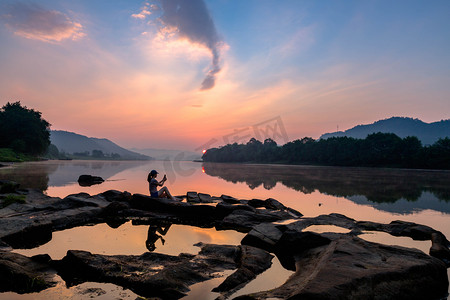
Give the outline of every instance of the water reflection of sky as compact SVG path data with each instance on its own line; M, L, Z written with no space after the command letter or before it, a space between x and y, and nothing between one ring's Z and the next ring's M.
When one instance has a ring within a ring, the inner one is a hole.
M133 193L148 194L147 174L152 169L158 170L161 176L166 173L169 179L166 184L173 194L182 195L189 191L196 191L218 196L225 194L244 199L256 198L261 199L274 198L308 216L313 216L332 213L340 213L355 219L387 223L397 219L428 225L442 232L450 238L450 172L437 172L429 171L340 168L297 166L280 166L221 164L204 165L192 162L150 161L117 162L73 161L51 161L15 165L14 167L0 168L0 179L11 179L20 183L24 187L42 188L50 196L63 197L74 193L85 192L94 195L111 189ZM93 241L77 241L78 245L88 244L95 245L98 238L102 240L96 253L105 253L111 251L126 255L131 250L135 254L140 254L146 251L145 242L148 226L133 226L127 223L115 230L115 236L108 236L114 229L108 229L106 224L97 225L100 229L99 233L90 235L73 233L64 236L74 242L77 236L93 237ZM224 236L223 233L202 229L185 231L176 225L167 232L167 245L178 245L169 241L180 240L190 235L188 244L179 243L180 249L190 249L195 242L204 239L216 243L240 244L240 237ZM89 187L80 187L76 182L80 174L88 174L102 177L107 180L102 184ZM385 241L395 244L399 240L381 235L371 235L367 237L380 242ZM69 244L65 249L73 248L69 241L58 241L58 233L54 233L54 238L49 244L41 247L59 248L50 243ZM401 246L417 247L416 241L405 239L400 242ZM167 246L156 242L157 252L168 250ZM132 240L120 241L119 234L126 234ZM221 236L229 242L218 242ZM83 230L81 227L72 230Z
M0 168L0 179L10 179L20 182L23 187L41 188L50 196L64 197L72 193L86 192L92 195L111 189L136 193L148 194L147 174L152 169L158 170L161 176L166 173L169 179L166 184L174 194L182 195L189 191L197 191L219 196L225 194L245 199L257 198L264 199L273 197L309 216L335 212L340 212L359 219L366 217L380 221L388 221L399 216L416 215L422 212L434 211L446 214L450 213L450 172L378 169L264 165L218 164L204 164L192 162L156 161L49 161L14 165L14 168ZM77 183L78 175L87 174L103 177L106 181L102 184L89 187L80 187Z
M94 253L108 255L140 255L148 251L145 243L148 235L149 225L132 225L130 221L117 228L112 228L104 223L91 226L82 226L53 233L51 241L39 247L31 249L13 250L16 252L27 256L31 256L39 254L48 254L54 259L62 259L68 250L82 250ZM231 244L238 245L244 236L244 234L231 230L217 231L213 228L202 228L173 224L164 236L165 243L163 244L161 240L157 240L155 252L176 256L182 253L197 254L201 248L193 245L199 242L217 244Z

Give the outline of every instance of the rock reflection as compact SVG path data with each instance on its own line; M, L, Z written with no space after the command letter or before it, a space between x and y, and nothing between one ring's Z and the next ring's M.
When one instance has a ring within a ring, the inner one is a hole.
M203 169L206 174L234 183L245 182L252 190L262 185L267 190L272 189L278 182L287 187L306 194L316 191L326 194L341 197L364 196L371 202L384 203L388 202L392 203L402 199L410 201L417 201L423 192L429 192L435 195L439 200L450 201L450 171L437 171L390 169L353 168L333 167L305 166L267 165L255 165L208 163L203 163Z
M47 190L49 186L59 187L67 185L71 183L77 182L79 175L89 173L95 172L95 175L107 179L125 170L142 165L142 161L45 161L43 162L21 163L0 168L0 179L11 180L20 183L20 188L31 188L43 191Z

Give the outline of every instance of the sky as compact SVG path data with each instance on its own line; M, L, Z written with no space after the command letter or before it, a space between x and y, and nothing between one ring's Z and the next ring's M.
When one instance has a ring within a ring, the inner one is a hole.
M450 0L423 1L407 0L390 1L236 0L163 0L159 1L105 0L56 0L22 1L0 0L0 104L19 101L26 106L40 111L53 130L64 130L92 137L107 138L125 148L154 148L198 151L232 142L245 143L252 137L274 139L280 144L305 137L319 138L323 134L396 116L414 117L429 123L450 118Z

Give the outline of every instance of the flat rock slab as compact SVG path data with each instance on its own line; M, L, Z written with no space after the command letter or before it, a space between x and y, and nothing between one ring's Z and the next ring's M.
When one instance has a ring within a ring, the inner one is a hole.
M183 224L219 229L230 229L249 233L239 246L206 245L200 244L201 250L198 255L184 254L174 256L152 253L135 256L118 255L114 256L100 255L82 251L70 251L62 261L55 262L44 256L29 258L0 250L0 273L2 280L10 274L17 274L13 282L5 280L1 288L21 292L30 290L30 286L38 290L52 285L50 266L57 269L68 284L89 281L101 281L114 283L131 289L140 295L168 299L177 299L186 295L190 285L213 278L224 277L223 282L214 290L221 293L220 299L229 298L234 292L270 267L273 256L269 252L275 253L284 267L296 272L286 283L275 289L244 296L244 299L290 298L310 299L431 299L445 296L448 284L445 262L450 265L450 243L443 234L428 226L395 220L389 224L357 221L340 214L332 214L309 218L305 217L274 199L260 200L239 200L230 196L212 197L208 195L194 192L189 196L204 201L220 201L216 204L195 204L111 190L95 196L84 193L69 195L63 199L49 197L35 190L16 190L16 195L26 195L26 204L14 203L0 210L0 249L25 248L34 247L50 240L53 231L94 223L106 222L112 226L117 226L130 220L152 224L156 222ZM406 236L420 240L431 240L430 256L415 250L366 242L356 236L368 230L381 231L397 236ZM327 233L319 234L307 231L310 225L333 225L350 229L348 234ZM225 279L224 270L235 270ZM292 223L274 223L294 219Z
M56 273L49 265L50 257L47 255L42 255L30 258L15 253L0 251L0 292L11 291L19 293L27 293L40 291L55 285L56 284L54 277Z
M271 298L290 299L439 299L446 295L448 287L447 271L444 262L429 256L418 250L388 246L367 242L357 237L335 234L329 237L335 239L330 244L311 249L296 256L296 273L288 279L286 283L275 289L268 291L256 293L242 297L242 299L267 299Z
M114 283L130 289L139 294L148 297L160 297L164 299L178 299L186 295L189 290L189 286L195 283L223 276L219 273L227 270L238 269L233 273L216 289L221 292L226 292L248 282L270 267L273 256L263 250L247 246L227 246L221 245L199 244L201 250L198 255L184 254L174 256L149 252L138 256L115 255L111 256L94 254L84 251L68 251L67 255L57 264L57 268L66 282L78 284L89 280Z

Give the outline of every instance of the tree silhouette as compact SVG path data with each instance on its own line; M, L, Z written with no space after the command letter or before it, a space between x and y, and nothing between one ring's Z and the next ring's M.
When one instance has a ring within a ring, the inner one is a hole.
M7 148L11 148L17 152L35 155L44 154L50 144L50 124L41 117L41 113L33 109L29 109L25 106L22 106L20 102L11 103L9 102L0 109L0 147Z
M315 140L309 137L289 142L282 146L278 146L274 140L267 139L262 143L252 137L247 144L229 144L222 147L207 150L203 157L204 162L243 162L304 164L338 166L392 167L411 168L446 169L450 169L450 138L441 139L431 146L423 147L418 137L407 137L403 139L392 133L379 133L369 134L365 139L358 139L346 137L333 137L326 139Z

